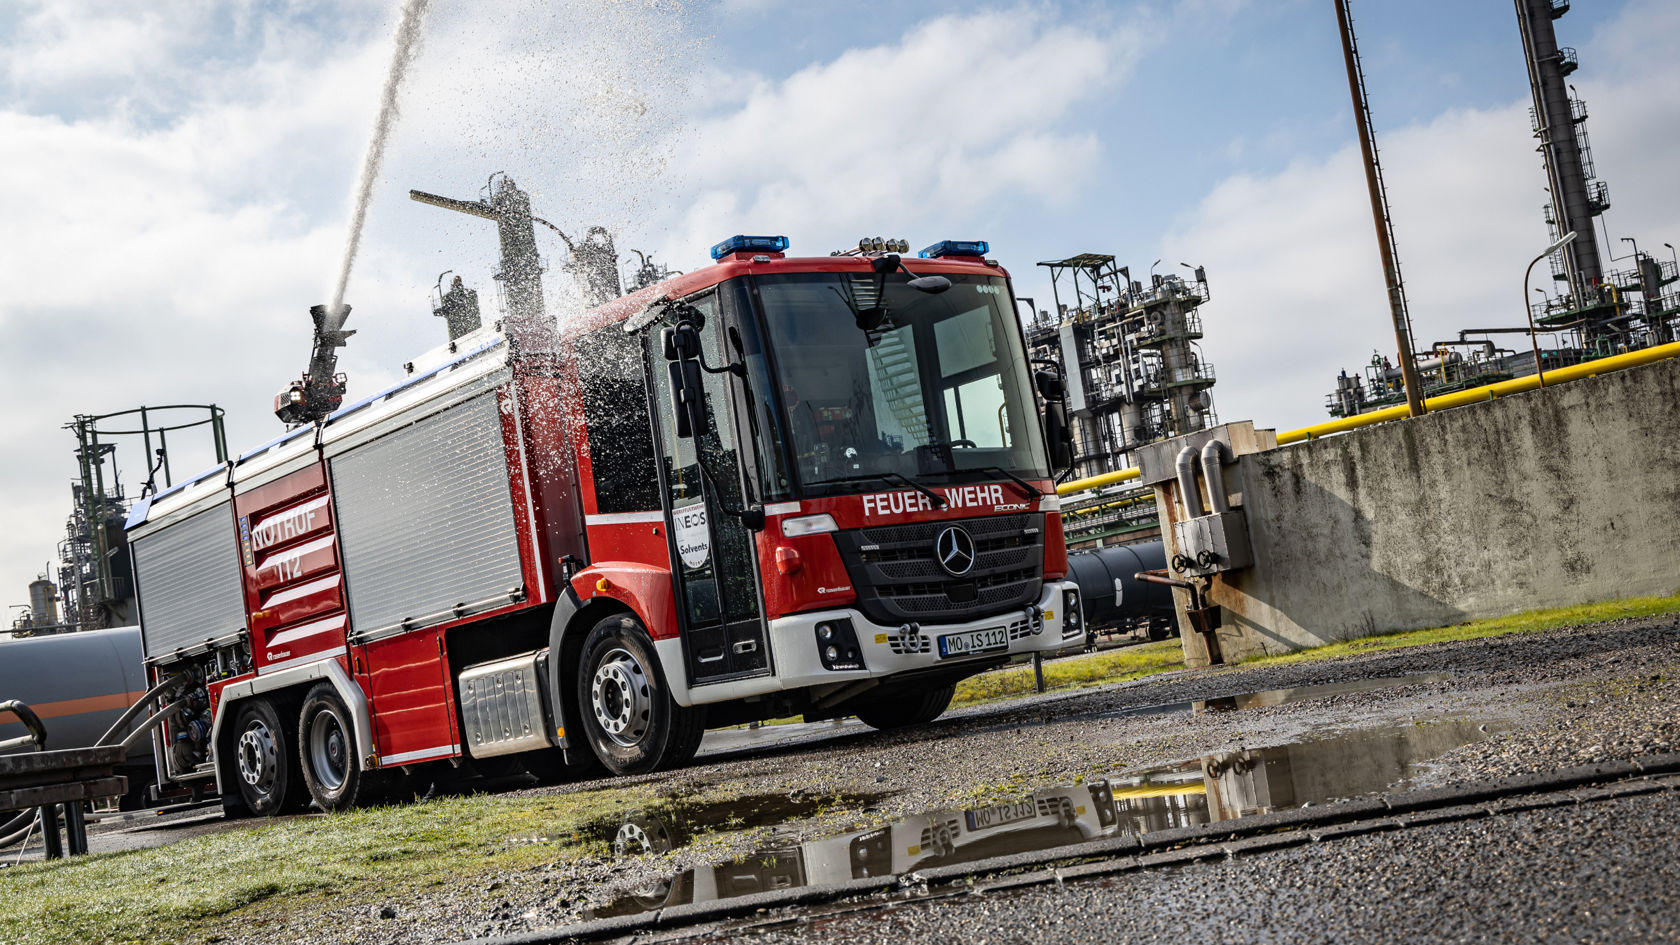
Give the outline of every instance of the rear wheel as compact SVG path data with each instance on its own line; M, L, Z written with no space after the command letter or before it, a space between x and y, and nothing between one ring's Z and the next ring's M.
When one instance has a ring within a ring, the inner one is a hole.
M353 725L348 709L331 684L324 682L316 685L304 699L298 722L298 735L300 767L310 795L323 811L330 812L348 809L371 794L370 775L363 771L353 732Z
M584 643L578 669L577 690L583 731L596 756L615 774L637 774L682 764L693 757L704 731L703 710L680 706L671 697L646 630L634 617L619 615L605 618L591 630Z
M856 714L860 720L877 729L890 729L932 722L945 712L954 696L955 684L929 690L900 691L859 706Z
M234 736L235 765L238 789L246 807L255 815L273 816L301 807L305 793L304 784L292 761L294 757L289 736L274 706L267 699L257 698L241 706Z

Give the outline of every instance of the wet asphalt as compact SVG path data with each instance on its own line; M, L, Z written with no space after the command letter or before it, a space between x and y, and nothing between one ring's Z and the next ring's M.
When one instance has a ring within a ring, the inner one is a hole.
M1680 791L1662 793L1326 841L1302 847L1095 880L1044 884L1023 890L884 905L796 917L782 928L702 932L693 941L869 943L959 941L972 945L1006 942L1265 943L1501 943L1680 942L1680 859L1673 855Z
M492 936L564 937L564 930L644 897L652 909L704 884L683 878L748 875L761 885L782 881L758 868L767 851L803 850L813 872L821 843L937 814L955 816L1107 784L1123 821L1102 828L1114 836L1176 826L1387 791L1468 785L1595 762L1634 760L1680 750L1680 620L1665 617L1283 665L1215 668L963 709L914 731L878 732L856 723L777 726L709 734L700 757L688 768L643 778L668 799L635 821L636 836L670 834L670 842L623 845L617 856L507 871L421 899L356 898L251 929L233 917L218 934L223 942L452 942ZM1680 926L1675 860L1677 800L1668 793L1478 818L1142 872L929 901L870 901L770 915L771 927L664 931L655 938L854 941L1180 941L1189 938L1249 942L1668 941ZM683 799L702 794L741 802L685 809ZM593 783L519 792L542 793L603 786ZM192 813L188 834L214 819Z

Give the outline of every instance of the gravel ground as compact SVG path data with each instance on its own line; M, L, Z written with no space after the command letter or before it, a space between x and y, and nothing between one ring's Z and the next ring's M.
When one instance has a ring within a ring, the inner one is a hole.
M1672 854L1680 795L1671 790L1659 794L1369 835L1167 870L1126 874L1101 880L1042 885L1019 891L894 905L828 917L771 931L728 934L727 940L766 945L819 938L826 943L962 941L974 945L1002 942L1083 942L1180 943L1190 939L1237 943L1496 943L1680 942L1680 864Z
M707 790L757 798L842 794L866 798L777 828L778 844L861 830L916 812L963 806L1220 752L1283 744L1361 729L1441 720L1487 726L1485 737L1437 756L1413 778L1413 786L1461 783L1680 749L1680 620L1664 617L1289 665L1187 671L1125 684L965 709L913 732L879 733L853 726L790 727L788 741L713 752L689 768L648 778L674 798ZM1454 940L1477 940L1469 923L1495 919L1501 901L1531 905L1556 883L1574 883L1605 903L1605 939L1623 938L1651 913L1673 917L1673 797L1417 830L1418 839L1370 838L1178 871L1170 878L1127 879L1014 894L1007 908L1038 915L1046 937L1115 939L1114 915L1124 913L1140 937L1182 935L1192 913L1216 936L1255 941L1294 940L1296 931L1374 929L1393 938L1427 920ZM213 942L434 942L515 933L576 922L615 897L696 865L725 861L763 846L771 834L750 821L669 854L549 864L534 870L495 874L422 900L350 902L306 915L236 915ZM1433 674L1389 687L1236 712L1138 711L1146 708L1260 691L1414 674ZM952 910L921 916L908 906L890 920L916 923L917 938L1000 940L981 933L988 920ZM1605 838L1603 849L1629 855L1627 868L1581 870L1570 853L1572 834ZM1336 923L1317 919L1314 902L1358 889L1360 909ZM1648 878L1665 883L1666 895L1644 913L1635 889ZM856 941L899 937L875 920L858 919ZM1537 908L1526 938L1546 939L1558 933ZM1253 896L1257 886L1282 899Z

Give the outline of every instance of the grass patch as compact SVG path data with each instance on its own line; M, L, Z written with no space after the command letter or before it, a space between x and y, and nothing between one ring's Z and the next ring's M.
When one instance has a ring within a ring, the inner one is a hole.
M1058 689L1130 680L1184 667L1182 647L1176 639L1106 651L1048 662L1043 666L1047 689ZM1035 680L1031 665L1004 668L968 678L958 684L952 707L983 703L1035 692Z
M1285 654L1251 657L1242 664L1283 664L1365 654L1428 644L1536 632L1622 619L1666 615L1680 612L1680 594L1664 597L1640 597L1600 603L1530 611L1504 617L1471 621L1446 627L1397 632L1361 638Z
M298 819L188 839L157 849L90 855L66 861L27 864L0 872L0 942L16 945L79 942L199 942L236 912L253 908L259 914L284 901L287 913L314 904L332 909L362 902L400 902L424 888L496 870L513 870L606 853L604 842L585 833L588 824L651 799L649 787L630 787L535 798L459 796Z

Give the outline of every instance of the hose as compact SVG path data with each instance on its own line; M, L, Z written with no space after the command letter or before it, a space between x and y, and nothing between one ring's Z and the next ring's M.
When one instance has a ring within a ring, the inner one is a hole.
M148 719L125 738L121 744L125 751L140 741L141 736L149 735L152 729L165 720L171 718L179 712L187 702L188 698L184 697L166 706Z
M94 747L106 747L159 697L181 687L188 680L185 675L177 675L162 681L126 710L112 726L94 743ZM44 746L46 738L45 728L33 711L21 701L0 702L0 712L11 711L31 730L32 734L0 743L0 750L32 743ZM39 823L39 809L18 813L0 826L0 849L25 840ZM159 724L179 712L187 700L183 697L160 710L119 742L126 751Z
M113 725L94 743L95 748L110 745L118 734L127 728L140 713L149 708L153 700L165 693L184 684L188 677L184 674L169 677L152 688L139 700L125 711ZM127 747L129 744L126 740L122 743Z
M0 751L31 745L44 748L47 737L46 729L38 716L26 703L18 700L0 701L0 713L11 712L30 730L30 734L0 741Z

